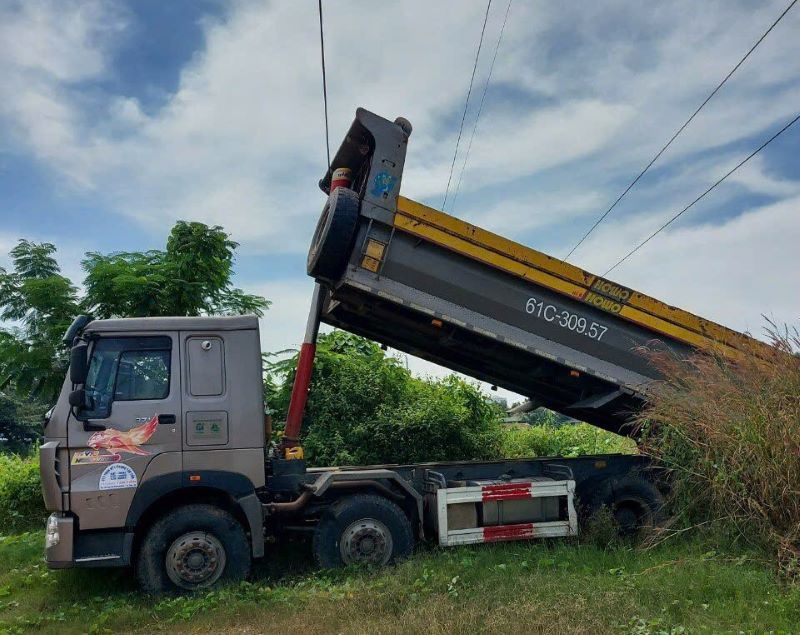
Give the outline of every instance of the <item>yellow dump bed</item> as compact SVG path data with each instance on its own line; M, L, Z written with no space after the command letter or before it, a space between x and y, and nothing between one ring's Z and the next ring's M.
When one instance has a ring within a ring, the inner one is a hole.
M696 348L718 350L729 357L735 357L743 351L752 351L753 347L767 346L748 336L581 269L568 263L510 240L432 208L400 196L394 221L395 228L518 277L578 300L648 329L657 334L665 335Z

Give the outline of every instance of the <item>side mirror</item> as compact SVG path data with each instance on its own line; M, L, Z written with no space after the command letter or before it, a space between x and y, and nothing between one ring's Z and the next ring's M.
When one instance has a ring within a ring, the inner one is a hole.
M70 381L74 384L84 384L88 374L88 345L83 342L72 347L70 353Z
M79 388L81 389L74 390L69 393L68 400L70 406L74 408L79 410L85 407L86 392L83 388Z

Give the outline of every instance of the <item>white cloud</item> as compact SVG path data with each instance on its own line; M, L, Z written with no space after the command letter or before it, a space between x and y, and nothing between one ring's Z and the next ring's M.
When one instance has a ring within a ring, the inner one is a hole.
M50 0L27 0L0 6L0 117L9 120L9 140L1 143L7 145L14 141L26 145L36 157L64 174L77 185L84 187L91 185L91 177L103 155L99 148L83 136L86 100L75 88L80 82L101 78L108 72L108 54L112 41L122 33L126 22L114 4L97 0L57 3Z
M494 203L485 207L476 205L464 211L462 215L470 222L493 232L505 235L520 235L531 230L539 229L557 222L565 222L581 218L592 212L596 212L606 202L603 195L596 191L560 192L549 190L539 193L527 193L517 198L509 198L499 203Z

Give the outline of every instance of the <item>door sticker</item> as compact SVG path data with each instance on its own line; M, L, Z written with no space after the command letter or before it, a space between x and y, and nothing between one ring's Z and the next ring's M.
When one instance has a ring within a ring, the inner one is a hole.
M138 483L137 477L133 469L124 463L115 463L105 468L100 477L98 490L112 490L130 488L136 488Z
M91 464L93 465L115 463L121 460L122 456L118 453L101 453L100 451L88 449L86 450L78 451L74 453L71 462L72 465L86 465Z
M112 428L96 432L89 437L86 445L91 449L74 453L72 461L72 465L89 464L96 464L117 463L121 458L122 453L127 453L135 455L147 455L151 453L139 447L152 437L158 425L158 415L154 415L150 420L127 431L122 431Z

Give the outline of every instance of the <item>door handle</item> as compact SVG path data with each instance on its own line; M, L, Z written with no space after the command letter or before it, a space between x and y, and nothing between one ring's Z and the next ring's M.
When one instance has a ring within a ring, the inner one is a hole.
M159 414L158 417L158 424L164 424L171 425L176 423L177 419L176 420L176 415L172 414Z

